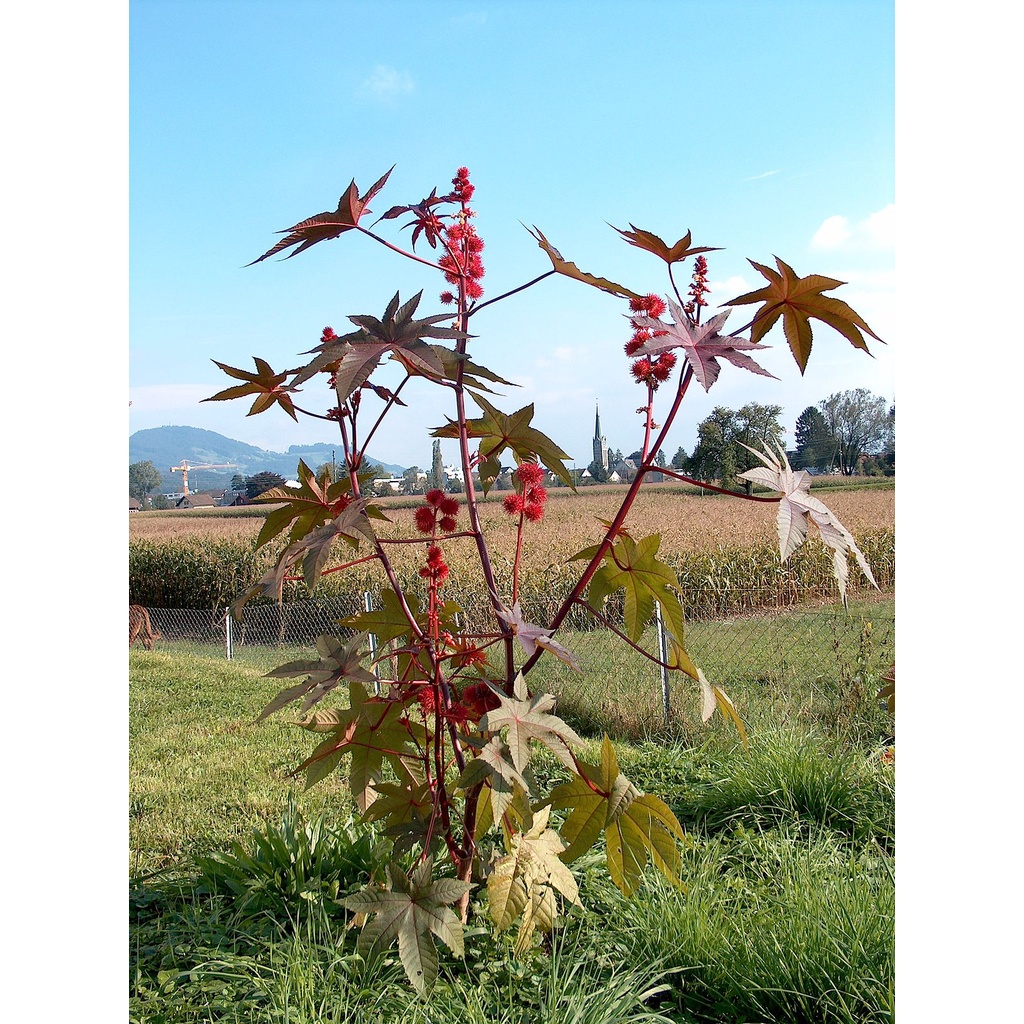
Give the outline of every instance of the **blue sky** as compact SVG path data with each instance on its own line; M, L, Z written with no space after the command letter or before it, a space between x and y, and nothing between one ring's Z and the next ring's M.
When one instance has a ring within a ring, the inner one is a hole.
M200 403L230 383L210 360L251 369L255 354L281 369L299 364L326 324L342 332L350 314L379 314L397 289L404 298L423 288L420 316L439 311L440 276L354 234L316 247L292 260L244 266L276 242L278 230L335 205L351 179L363 189L396 164L373 210L417 201L467 164L476 186L477 229L485 240L485 299L511 289L551 267L523 225L537 225L568 260L638 291L668 291L663 263L622 241L612 228L635 224L673 242L691 229L694 243L723 248L709 255L712 305L763 284L746 259L770 265L777 254L801 274L822 273L850 283L835 293L855 307L888 345L871 342L872 359L823 326L802 379L777 328L761 361L779 381L727 366L709 394L693 388L669 448L693 449L697 425L717 404L776 403L790 432L801 410L834 392L863 386L894 401L897 334L894 313L895 144L894 129L894 8L890 2L657 3L423 2L334 3L135 0L129 7L130 207L129 432L170 423L200 426L273 450L338 437L332 424L306 419L297 426L277 410L247 418L248 402ZM640 445L641 389L629 379L623 301L563 278L551 278L475 317L472 357L520 386L494 401L507 412L533 401L536 424L582 465L589 461L596 402L609 445L627 453ZM445 396L422 383L379 433L372 454L404 465L430 462L429 429L452 413ZM315 410L333 404L325 387L313 383L302 397ZM409 240L394 221L378 226L395 243ZM728 326L746 323L737 309Z

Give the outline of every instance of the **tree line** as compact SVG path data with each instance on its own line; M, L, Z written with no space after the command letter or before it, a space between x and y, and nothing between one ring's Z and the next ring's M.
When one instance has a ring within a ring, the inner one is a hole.
M719 405L698 425L697 442L691 455L680 447L669 463L663 451L657 452L656 465L673 468L699 480L717 481L723 486L737 489L750 486L738 480L738 475L761 464L744 446L760 449L784 446L793 469L845 475L895 475L895 406L864 388L835 393L802 411L796 421L792 448L784 445L781 406L748 403L736 411ZM439 442L435 441L431 469L423 480L418 466L405 470L400 491L411 495L433 487L451 492L463 489L458 479L445 479ZM160 508L169 504L163 496L149 497L160 484L160 474L150 461L129 465L129 494L145 507ZM231 490L250 499L285 483L284 478L270 471L247 476L236 474L229 485ZM639 465L640 451L624 457L617 449L609 455L609 466L624 466L630 460ZM595 462L589 466L592 481L604 482L610 474ZM333 477L345 468L327 464L316 468L317 475L328 469ZM379 467L368 466L364 468L382 478L388 475ZM500 479L495 483L498 491L512 485ZM381 484L381 493L394 493L389 484ZM582 470L575 471L578 485Z
M784 429L779 421L781 406L750 403L735 411L719 405L698 427L697 443L691 455L680 447L671 461L672 467L695 478L708 481L717 480L724 486L736 488L738 475L761 464L748 449L785 448L792 467L819 473L832 473L844 475L895 475L895 405L863 388L836 393L803 410L796 420L793 446L787 446L783 439Z

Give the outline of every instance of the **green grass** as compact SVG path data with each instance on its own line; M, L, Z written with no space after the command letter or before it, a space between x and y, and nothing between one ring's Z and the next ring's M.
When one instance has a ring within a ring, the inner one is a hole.
M354 823L343 779L336 773L306 793L285 774L310 751L310 738L280 713L256 725L255 717L281 686L262 674L296 652L274 650L260 663L191 656L167 647L130 654L130 1020L158 1024L210 1021L369 1021L432 1024L637 1021L886 1024L893 1019L894 771L874 755L893 722L872 696L875 676L892 658L878 643L883 604L815 628L837 631L833 657L771 671L748 631L749 668L730 677L727 687L748 723L749 750L724 723L701 726L692 689L674 684L671 728L660 725L660 687L654 666L591 633L561 639L587 661L584 679L559 671L531 681L561 688L560 713L589 727L583 756L594 761L602 728L616 733L620 768L642 789L667 799L689 835L682 865L686 891L671 889L654 873L630 901L610 885L599 849L573 864L586 912L571 911L563 930L519 960L512 955L513 936L492 934L482 913L471 918L463 961L442 950L440 979L426 1003L412 994L394 952L369 966L360 959L340 901L368 880L386 854L379 837ZM543 786L562 771L552 757L537 757L537 776ZM695 623L687 641L695 651L702 639Z

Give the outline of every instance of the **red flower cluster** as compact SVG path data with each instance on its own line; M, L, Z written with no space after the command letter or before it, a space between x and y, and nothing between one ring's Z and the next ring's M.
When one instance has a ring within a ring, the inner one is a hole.
M437 260L448 282L457 286L464 279L465 295L470 299L478 299L484 293L479 281L484 275L484 268L480 255L484 247L484 243L469 220L474 214L467 205L476 188L470 183L468 168L460 167L452 181L454 187L453 194L462 202L462 210L455 220L443 229L448 251ZM439 295L441 302L447 304L454 302L456 297L452 291L446 290Z
M637 382L649 386L652 391L657 389L660 384L668 378L676 362L676 356L669 351L652 360L647 357L642 357L633 362L630 368L631 373Z
M683 307L684 311L692 316L698 312L700 307L705 307L707 303L703 296L711 291L707 286L707 259L702 255L698 255L695 259L695 263L691 285L688 292L692 299Z
M537 463L525 462L520 464L515 472L519 486L516 492L506 496L503 502L504 509L510 515L520 515L532 522L537 522L542 518L544 505L547 499L546 489L541 485L544 475L543 469Z
M435 535L438 530L443 533L452 533L457 527L456 519L460 505L457 500L446 495L439 489L434 488L425 494L426 504L417 508L415 512L415 521L417 530L424 534Z
M437 588L443 585L449 574L449 568L443 559L443 554L439 545L432 544L428 547L426 564L418 571L421 577L430 581L431 585Z
M652 338L664 335L666 331L653 331L637 322L644 318L658 318L665 312L666 304L659 296L651 294L630 299L630 311L641 316L629 319L634 334L624 347L625 353L629 356L636 354L641 347ZM677 358L669 353L665 353L652 361L649 357L642 357L634 361L629 369L636 382L649 386L653 392L669 376Z

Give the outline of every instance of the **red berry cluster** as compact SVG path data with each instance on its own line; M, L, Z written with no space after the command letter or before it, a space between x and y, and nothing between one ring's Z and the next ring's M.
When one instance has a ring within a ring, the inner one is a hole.
M455 499L446 495L439 489L434 488L425 494L426 503L415 510L415 521L417 529L420 533L435 535L438 530L443 533L452 533L457 527L456 518L459 508L459 502Z
M426 564L419 571L419 575L423 578L428 580L433 587L438 588L443 585L449 574L449 568L444 561L441 547L436 544L432 544L428 547Z
M537 522L542 518L544 506L547 499L547 493L541 482L544 476L544 471L537 463L525 462L520 464L514 474L517 478L517 491L504 497L503 506L508 515L521 515L530 522Z
M444 233L448 251L440 257L438 262L450 284L457 285L463 279L466 298L476 300L484 294L479 281L484 275L484 268L480 255L485 245L469 219L476 214L467 206L476 188L469 182L469 170L461 166L452 182L454 187L453 195L461 201L462 209L454 221L445 227ZM441 302L447 304L454 302L456 297L452 291L446 290L440 296Z
M641 316L629 319L634 334L624 347L625 353L629 356L636 354L641 347L652 338L664 335L665 331L653 331L639 322L645 318L658 318L665 312L666 304L659 296L651 294L630 299L630 311ZM664 353L652 360L648 357L642 357L634 361L629 369L636 382L649 386L653 392L669 376L676 362L676 357L670 353Z
M700 307L708 306L703 296L710 292L707 282L707 260L703 255L699 255L695 258L695 262L691 285L688 292L692 299L683 308L688 315L695 316L698 312Z

